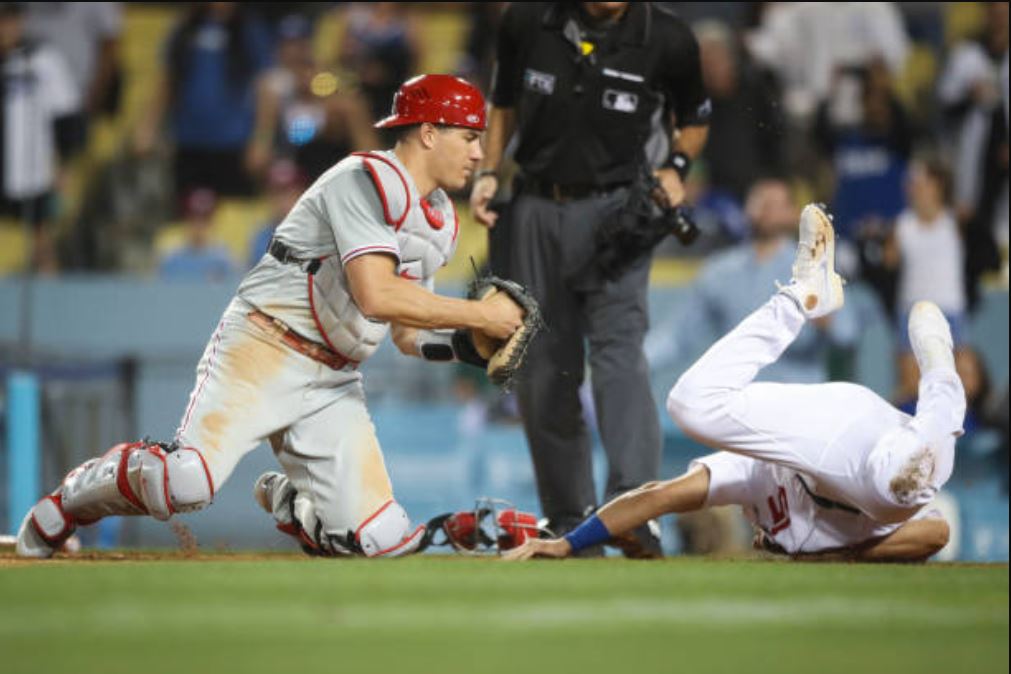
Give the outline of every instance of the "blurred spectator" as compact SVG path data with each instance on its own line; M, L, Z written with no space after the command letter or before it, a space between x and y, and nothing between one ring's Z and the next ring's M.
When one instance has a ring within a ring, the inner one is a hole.
M704 21L693 26L699 43L704 83L712 101L711 132L703 154L708 166L709 183L714 190L728 191L738 200L742 200L755 176L777 173L782 170L783 126L779 111L778 93L774 81L764 81L760 74L745 63L737 48L733 33L724 24L714 21Z
M973 347L964 345L955 351L955 365L965 391L967 406L963 427L966 437L970 436L982 427L1000 423L998 419L993 419L991 409L993 405L990 376L980 355ZM919 372L914 358L911 365L905 364L900 372L899 387L896 397L896 407L909 414L915 414L918 395Z
M746 212L751 224L751 240L709 258L690 289L688 297L679 311L647 334L645 349L652 368L659 368L675 362L686 362L764 303L777 282L786 283L791 278L795 249L792 233L796 231L799 214L789 186L781 180L766 179L758 182L750 189L746 205ZM760 373L759 379L805 383L821 382L827 380L828 346L849 348L856 343L857 327L853 312L845 307L833 316L814 321L806 327L782 357Z
M227 278L236 272L236 266L227 248L214 242L212 237L213 219L217 204L217 197L210 189L198 188L186 195L183 205L183 212L185 220L185 241L177 248L166 253L159 266L159 276L164 279L173 280L194 280L217 281Z
M272 165L267 177L267 194L271 211L269 219L259 227L250 242L250 251L247 267L252 269L267 251L275 229L295 205L307 185L305 178L296 165L289 160L279 160Z
M253 193L253 184L245 168L245 154L253 135L256 101L254 84L257 76L267 65L271 51L269 37L259 22L251 17L240 3L217 2L193 4L167 42L165 69L149 111L144 116L135 140L138 150L143 153L151 150L160 131L163 114L169 113L170 134L175 144L174 171L176 194L183 195L196 188L204 187L227 196L247 196Z
M1008 3L988 3L984 33L979 40L963 42L953 50L940 80L938 94L949 122L948 137L954 139L955 177L955 205L960 223L966 228L967 248L967 285L971 304L975 302L978 278L984 271L999 267L998 242L1006 251L1008 243Z
M345 11L345 28L340 43L340 62L345 69L358 75L372 118L381 119L389 113L390 102L399 85L411 76L419 73L419 30L408 3L386 2L350 3Z
M837 234L851 240L858 236L860 228L870 221L894 219L903 207L902 182L912 144L912 132L905 113L893 90L889 71L881 60L874 60L864 68L838 73L830 96L818 109L814 132L819 145L829 157L834 170L835 186L832 208Z
M491 75L495 54L495 41L488 37L496 33L506 3L502 2L469 2L468 17L469 24L463 52L455 69L457 75L475 84L484 91L488 91L491 81Z
M797 2L793 3L766 3L759 27L747 36L747 44L753 57L776 73L785 90L784 101L787 112L795 119L806 120L828 96L838 70L865 66L874 60L880 60L892 76L901 75L909 49L908 41L896 3L874 2Z
M247 159L247 167L258 174L274 154L292 159L310 183L353 150L376 149L379 143L365 102L353 91L342 89L336 76L318 65L313 55L312 24L299 14L283 18L278 27L278 65L265 73L258 85L259 99L256 134Z
M907 183L908 207L897 219L894 230L884 248L884 267L897 271L896 334L899 350L897 361L897 391L895 398L900 407L914 411L920 374L909 342L907 329L908 313L916 301L927 300L937 303L951 325L953 338L957 349L965 347L967 325L965 287L963 283L964 248L960 232L950 209L951 174L939 159L916 159L910 167Z
M971 347L958 349L955 354L955 362L956 368L966 393L967 409L963 427L967 436L972 434L984 425L988 425L988 405L991 401L991 383L989 374L979 353Z
M122 23L120 2L32 2L27 4L26 26L28 34L50 45L61 53L77 87L79 107L68 121L73 131L71 150L75 152L83 149L87 144L89 121L97 115L116 113L121 85L118 52Z
M77 88L60 54L51 47L26 38L24 28L24 3L0 3L0 70L3 80L0 108L0 217L15 217L33 225L31 267L43 272L56 271L57 262L51 226L60 170L57 155L65 155L70 145L71 114L79 108Z
M928 299L938 305L950 323L956 348L966 341L967 321L965 287L963 281L964 249L960 231L950 208L951 176L946 166L937 158L916 159L911 163L907 181L908 206L897 218L891 243L886 251L886 264L898 270L898 317L897 331L906 353L910 348L906 327L909 312L915 302Z
M689 247L685 247L673 237L663 240L657 250L658 255L679 255L702 256L715 249L724 247L729 243L737 243L750 237L751 228L741 202L736 196L729 191L713 187L709 182L709 167L704 158L693 163L685 182L685 201L691 205L693 215L700 232L700 238Z

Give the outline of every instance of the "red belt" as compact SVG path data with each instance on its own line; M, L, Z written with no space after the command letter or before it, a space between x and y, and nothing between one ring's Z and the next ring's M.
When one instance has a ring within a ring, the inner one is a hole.
M296 351L310 358L335 370L340 370L348 366L354 369L360 364L336 352L324 345L308 339L299 334L282 321L258 310L254 310L246 314L250 321L265 329L284 343Z

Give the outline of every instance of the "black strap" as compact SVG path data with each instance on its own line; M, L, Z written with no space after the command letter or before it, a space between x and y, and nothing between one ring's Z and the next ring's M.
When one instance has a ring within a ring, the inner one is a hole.
M807 494L809 495L816 505L828 510L836 509L853 514L861 514L861 511L853 507L818 495L813 492L800 474L796 474L796 477Z
M301 258L294 254L290 247L283 242L275 238L271 240L270 244L268 248L268 253L280 262L284 264L294 264L301 265L308 262L306 270L308 274L313 275L318 271L321 264L322 258Z

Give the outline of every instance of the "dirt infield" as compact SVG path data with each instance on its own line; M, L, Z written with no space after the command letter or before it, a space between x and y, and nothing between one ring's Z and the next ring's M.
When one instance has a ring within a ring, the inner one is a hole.
M274 560L295 561L312 561L316 559L295 551L287 552L276 552L264 551L256 552L242 551L202 552L177 550L105 551L88 551L73 554L59 553L49 560L28 559L17 557L13 551L0 551L0 569L26 566L36 564L54 565L75 564L148 562L171 561L203 562L214 561L254 562Z

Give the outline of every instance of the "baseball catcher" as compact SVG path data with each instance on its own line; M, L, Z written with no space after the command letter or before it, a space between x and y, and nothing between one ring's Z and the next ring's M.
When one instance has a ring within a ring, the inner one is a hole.
M306 552L319 555L397 556L416 551L425 533L396 501L374 427L367 410L359 367L389 333L402 353L434 360L467 360L472 350L487 361L491 378L507 384L540 322L536 305L506 281L494 280L495 293L472 299L451 298L434 293L434 275L454 254L460 226L448 192L463 189L483 156L481 140L487 117L484 96L468 82L446 75L423 75L405 82L395 95L392 114L376 126L392 129L398 138L391 150L352 154L334 165L306 190L275 232L268 251L244 279L213 335L197 368L196 382L173 442L125 442L76 468L25 516L17 536L17 553L29 557L50 557L79 527L110 515L149 515L161 520L208 506L243 456L267 440L284 471L263 474L254 487L254 497L281 530L295 537ZM468 336L493 346L483 357Z

